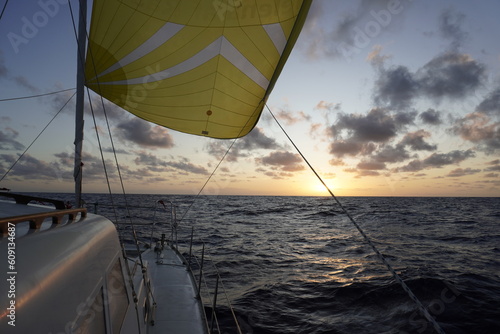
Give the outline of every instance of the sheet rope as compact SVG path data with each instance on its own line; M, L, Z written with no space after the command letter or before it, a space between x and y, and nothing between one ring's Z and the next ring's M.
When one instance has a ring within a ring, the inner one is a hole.
M441 334L445 334L445 332L437 322L431 315L427 309L416 296L413 292L394 269L383 254L378 249L375 245L352 216L342 204L335 194L333 192L326 184L321 177L307 159L291 138L267 105L266 105L267 109L273 118L295 149L319 180L340 208L342 212L346 215L362 236L365 241L372 249L378 257L384 264L392 275L395 280L399 283L404 290L417 306L420 312L434 328L437 333Z

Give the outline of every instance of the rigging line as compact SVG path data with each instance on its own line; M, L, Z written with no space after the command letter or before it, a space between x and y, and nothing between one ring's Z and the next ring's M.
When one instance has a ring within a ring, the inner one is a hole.
M222 163L225 158L226 157L238 138L235 138L230 145L216 166L199 191L196 195L195 198L188 207L182 216L178 221L181 222L187 214L193 205L194 205L195 201L202 192L208 183L215 174L219 167Z
M104 173L106 178L108 190L111 194L111 187L108 174L101 143L100 136L98 132L98 127L96 121L96 119L92 102L90 97L90 93L87 87L87 93L88 99L93 121L99 148L99 151L101 156L101 160L103 165ZM116 223L117 221L118 223L118 215L112 198L111 196L112 207L114 214Z
M420 301L393 268L392 266L381 252L377 248L348 211L345 208L316 171L293 141L272 112L270 108L266 105L267 109L276 122L290 142L302 158L326 189L341 209L342 212L346 215L362 236L366 243L367 242L378 257L384 264L395 279L414 302L417 306L419 310L424 316L433 326L436 332L441 334L445 334L445 332L437 322L430 314L425 306Z
M9 1L10 0L6 0L5 4L4 5L1 13L0 14L0 20L1 20L6 9L7 5Z
M0 102L11 101L15 100L28 99L40 97L57 94L59 93L75 90L75 88L68 88L70 89L66 89L52 92L41 94L33 95L29 96L19 97L10 98L0 99Z
M230 151L236 142L240 137L241 134L247 125L260 108L256 108L252 114L252 115L248 117L247 121L245 123L241 128L237 136L232 142L218 163L199 191L195 196L195 197L182 216L179 220L179 222L182 221L189 211L194 204L196 200L202 192L208 183L215 174L219 167Z
M141 267L144 269L144 263L142 257L142 252L140 251L139 242L135 226L131 218L130 207L129 207L123 180L120 167L117 156L113 138L109 123L109 120L107 116L106 109L103 97L99 94L100 99L106 123L114 158L117 169L118 174L126 208L129 225L131 226L133 239L136 246ZM97 73L95 69L95 63L91 46L89 43L88 47L90 59L95 74L97 77ZM76 26L74 22L72 10L70 4L70 10L73 22L74 29L76 34ZM110 188L108 186L112 204L113 202L113 196ZM98 90L100 91L100 83L98 78L97 81ZM86 35L87 40L89 40L88 31ZM116 217L116 221L118 220Z
M257 107L254 111L248 118L244 125L241 128L238 134L234 139L212 172L203 185L199 191L195 196L195 197L182 216L179 220L179 222L182 221L189 211L210 180L215 174L219 167L230 151L236 142L240 137L241 134L247 125L254 116L258 112L259 108ZM260 102L265 103L264 99Z
M76 91L64 104L48 123L35 138L31 143L18 158L5 173L0 180L0 183L14 167L20 160L31 147L38 139L42 134L54 120L66 106L69 102L76 94Z
M100 149L101 157L106 178L107 182L107 185L113 210L114 215L115 217L115 221L118 222L118 215L116 211L112 194L108 175L104 157L103 156L102 148L100 138L97 129L96 121L93 106L88 89L87 90L87 94L89 101L89 106L90 106L94 124L96 131L96 135ZM76 27L76 24L71 3L69 0L68 4L74 32L75 38L78 42L78 35ZM85 61L84 59L79 59L83 64ZM82 57L81 53L78 52L79 57ZM86 33L86 37L88 41L88 36Z
M132 229L135 242L139 256L141 266L144 279L146 279L143 260L138 243L136 231L135 226L131 220L129 220ZM76 25L71 4L71 1L68 1L71 18L75 35L76 41L78 41L78 35L76 29ZM128 273L129 279L130 284L132 288L132 292L135 300L137 300L137 294L133 283L129 265L127 263L126 268ZM93 54L90 45L88 45L89 53L92 61L92 65L94 65ZM114 208L113 196L108 183L109 192L112 204ZM104 103L102 96L101 97L101 102L103 106L103 110L107 122L107 118L105 110ZM122 251L125 258L126 253L123 242L121 242ZM135 308L138 316L139 315L139 311L137 307L137 302L134 302ZM86 32L86 39L89 40L88 32ZM113 144L113 152L115 152L115 160L116 158L116 153ZM129 210L127 208L128 216L129 218L130 216ZM78 52L80 58L82 57L81 52ZM115 210L115 218L117 221L117 215ZM82 6L82 2L80 1L80 6ZM89 100L90 99L90 95L88 91ZM95 72L95 66L93 66L94 70ZM108 132L109 130L109 123L108 125ZM111 132L109 132L109 133L111 137ZM120 175L120 181L121 179L121 173ZM81 59L82 62L85 61ZM99 80L97 83L99 84ZM95 122L95 116L94 119ZM101 152L102 155L102 149ZM104 164L104 158L103 161Z

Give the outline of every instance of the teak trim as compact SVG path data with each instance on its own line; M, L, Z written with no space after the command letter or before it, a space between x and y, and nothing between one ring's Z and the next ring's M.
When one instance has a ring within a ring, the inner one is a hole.
M0 235L6 236L8 233L8 229L9 223L13 224L17 224L23 222L29 221L30 225L30 229L38 230L41 226L45 219L52 218L52 223L57 225L61 223L64 216L67 215L69 220L73 220L78 213L81 213L81 218L85 218L87 215L87 208L77 208L75 209L57 210L53 211L34 214L30 214L3 218L0 219Z

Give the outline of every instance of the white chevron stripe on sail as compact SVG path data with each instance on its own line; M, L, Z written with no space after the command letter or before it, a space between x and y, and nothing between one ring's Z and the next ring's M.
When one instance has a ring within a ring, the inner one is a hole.
M285 48L287 41L287 39L283 30L280 23L275 23L275 24L271 24L263 25L264 29L275 46L280 56Z
M97 75L94 79L100 77L125 66L139 59L153 51L159 47L171 38L181 30L184 26L184 25L168 22L161 27L158 31L142 44L134 50L104 71Z
M99 82L103 85L125 85L144 84L162 80L187 72L197 67L202 65L220 54L262 88L266 89L269 84L269 80L240 52L228 41L225 37L221 36L205 48L190 58L169 68L155 73L151 73L145 76L124 80L108 82Z
M269 80L232 44L225 38L221 37L223 38L221 51L221 55L234 65L237 68L253 81L265 90L266 90L269 84Z

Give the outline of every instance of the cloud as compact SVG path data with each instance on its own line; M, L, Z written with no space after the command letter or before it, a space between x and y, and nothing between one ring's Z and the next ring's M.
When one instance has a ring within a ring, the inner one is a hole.
M469 149L468 151L455 150L448 153L434 153L423 161L425 166L440 167L451 164L456 164L465 160L472 157L475 157L475 152Z
M390 108L398 110L408 108L419 91L419 82L409 70L404 66L398 66L387 70L382 70L375 84L376 85L375 102L378 104L387 104Z
M7 77L8 73L8 70L5 64L5 59L3 55L3 51L1 49L0 52L0 79L3 78Z
M390 145L386 145L373 156L372 159L378 162L391 163L401 162L410 158L409 154L402 144L399 144L395 146Z
M496 160L491 161L486 164L491 166L485 169L485 171L499 171L500 173L500 159L496 159Z
M140 168L136 170L129 170L127 169L126 173L129 178L133 178L135 180L144 180L149 183L157 182L161 182L168 181L168 179L162 177L156 176L155 176L154 172L153 174L149 168Z
M289 172L301 171L305 169L302 163L302 160L299 155L284 151L275 151L266 156L262 158L256 158L256 162L261 165L274 167L282 171Z
M121 122L117 125L118 136L125 141L129 141L141 146L146 146L152 148L170 148L174 146L173 139L167 129L156 125L152 125L145 121L138 118L133 118L133 119Z
M375 170L365 169L347 168L342 171L349 173L354 173L358 174L354 177L357 178L359 178L367 176L379 176L380 174L381 173Z
M496 89L489 93L483 101L477 106L476 111L484 113L488 115L500 117L500 88L496 88Z
M382 170L386 169L386 166L384 162L376 161L362 161L357 164L357 168L363 170Z
M40 89L39 89L30 82L26 77L22 76L17 76L13 78L13 81L17 83L20 86L29 90L30 92L35 93L39 93L40 91Z
M113 153L114 152L118 154L130 154L132 153L124 149L120 149L115 147L114 151L113 148L114 147L104 147L103 150L103 152Z
M0 149L3 150L22 150L24 149L24 145L14 139L18 136L19 133L15 130L11 128L5 128L5 134L4 132L0 130Z
M415 112L406 113L400 112L390 112L389 110L381 108L375 108L365 115L347 114L342 114L336 123L330 127L329 135L331 136L332 142L329 147L329 152L337 158L341 158L345 156L355 156L360 155L366 157L365 163L372 163L380 166L383 163L392 163L401 162L410 158L410 154L405 147L409 147L413 150L434 150L436 147L425 142L425 138L431 137L428 132L421 130L406 134L396 146L390 145L390 142L395 140L401 131L405 129L407 125L412 124L416 116Z
M48 180L52 181L57 180L61 180L64 176L66 177L70 176L67 172L70 170L63 171L57 163L53 162L49 163L38 159L28 154L25 154L22 159L18 162L10 172L10 177L19 177L28 180ZM0 161L4 162L10 166L19 158L15 155L3 154L0 157Z
M60 152L53 155L58 158L60 163L63 165L72 166L74 165L74 155L67 152ZM84 160L89 156L87 155L86 155L81 159Z
M7 67L5 63L5 59L3 55L3 51L1 49L0 51L0 79L4 78L6 79L10 79L12 83L13 82L24 88L28 89L29 91L34 93L38 93L40 90L31 83L30 82L27 78L23 76L19 76L11 77L11 74Z
M382 46L380 45L376 45L374 46L373 46L372 50L368 55L366 59L367 61L371 63L373 67L383 68L384 65L386 60L391 58L391 56L387 55L382 55Z
M248 157L250 151L262 149L270 150L271 149L280 149L281 147L274 138L267 137L260 127L255 127L249 134L244 137L237 140L226 157L226 160L230 162L235 162L242 157ZM228 149L229 147L227 141L213 140L208 143L205 149L208 153L217 157L217 159L221 159Z
M310 125L309 134L309 135L312 139L316 139L318 136L318 135L323 133L324 131L324 124L320 123L314 123Z
M412 5L410 0L405 2L381 0L362 0L358 2L313 2L303 31L308 37L303 50L310 58L327 57L337 57L342 56L348 59L373 44L373 40L388 29L393 29L397 27L396 22L400 22L404 17L405 9ZM340 12L341 19L332 21L326 16L333 11ZM326 19L330 26L320 23Z
M439 32L441 36L450 41L452 50L458 50L469 35L461 28L465 19L465 14L458 12L452 8L448 8L440 14L438 21Z
M474 111L460 118L455 120L451 128L451 132L459 136L463 139L477 145L477 149L485 152L488 154L500 151L500 88L496 88L487 95L477 106Z
M140 165L145 165L153 167L160 166L166 167L167 163L157 157L157 156L150 153L144 152L146 151L140 151L142 152L138 152L137 156L134 160L135 164Z
M466 169L460 168L458 168L451 171L446 175L449 177L461 177L463 176L476 174L482 171L480 170L482 169L478 169L464 168Z
M339 158L346 156L355 156L359 154L363 155L367 155L372 153L376 148L375 144L369 143L361 143L350 139L348 140L336 140L330 144L330 148L329 152L335 156Z
M329 164L333 166L344 166L346 165L344 161L341 159L331 159L330 161L329 159Z
M102 119L115 120L125 122L128 120L129 113L120 107L113 103L106 100L95 94L92 94L91 101L93 110L95 117ZM92 111L90 107L86 105L85 113L88 115L91 115Z
M83 164L83 171L85 180L103 180L105 177L103 163L100 156L95 156L85 152L83 152L82 160ZM63 171L63 178L70 180L73 180L73 173L74 157L73 153L61 152L53 155L59 160L56 163L60 170ZM115 162L109 159L105 160L107 177L111 178L117 176L117 170L115 167ZM122 172L128 168L124 165L120 166Z
M276 117L279 119L283 120L286 125L293 125L300 122L305 121L309 121L311 117L303 112L304 111L301 111L294 113L284 110L282 110L277 113Z
M385 142L396 136L399 129L406 125L410 124L415 119L415 114L411 113L392 113L385 109L381 108L374 108L365 115L351 114L340 114L337 123L331 126L330 130L333 137L338 137L347 132L350 138L356 142L369 142L369 141L381 143Z
M425 142L424 138L428 138L432 135L430 133L424 130L417 130L419 131L407 133L401 141L401 145L410 146L411 149L416 151L423 150L429 151L433 151L437 149L437 145L431 145Z
M340 111L341 109L341 104L339 103L327 102L323 100L322 100L313 108L317 110L334 111Z
M167 166L180 170L184 172L193 173L195 174L208 175L209 173L205 167L197 165L190 163L186 158L185 161L174 161L166 162Z
M420 113L419 117L423 122L423 123L431 125L438 125L442 123L441 117L439 112L431 108L429 108L429 109L421 113Z
M460 150L456 150L446 153L434 153L426 158L422 160L416 159L410 162L406 165L402 167L395 168L394 171L399 172L414 172L429 168L440 168L444 166L453 164L457 164L469 158L475 157L475 152L470 149L465 151Z
M500 151L500 122L495 122L486 114L479 112L473 112L455 121L451 129L451 131L463 139L471 142L477 144L479 149L489 153Z
M228 149L230 145L228 141L226 141L211 139L206 145L204 149L208 154L213 156L220 161ZM235 153L232 149L227 157L226 155L226 160L229 161L237 161L237 158L240 156L238 152Z
M430 133L424 130L418 130L418 131L407 133L396 146L387 144L377 145L370 143L370 145L353 142L348 143L344 142L336 142L331 144L331 153L337 156L349 155L353 156L359 154L363 155L364 159L357 164L356 169L347 169L348 172L358 172L357 177L378 175L379 174L365 172L368 171L378 171L387 169L387 163L392 164L405 161L411 158L410 152L405 148L408 147L415 151L425 150L430 151L437 149L437 146L428 144L424 139L430 137ZM433 160L437 157L435 156L417 165L417 162L411 162L406 168L422 169L425 164L429 165L436 164Z
M465 98L481 86L485 79L486 75L486 70L484 65L476 61L468 55L455 52L450 52L437 56L413 73L406 66L396 66L388 69L382 68L378 68L378 77L375 83L374 92L374 101L379 106L384 106L394 110L403 110L409 108L417 98L431 98L437 101L445 98L454 99L460 99Z
M274 149L281 148L274 138L269 137L265 135L261 128L255 127L248 135L238 140L235 146L237 150L242 150L265 149Z
M425 96L440 99L445 97L452 98L462 98L476 89L480 87L485 77L485 66L475 61L470 55L451 52L436 57L423 66L423 68L418 72L420 89Z
M148 166L150 170L157 172L162 172L166 171L166 168L169 167L179 170L186 173L191 173L205 175L209 174L205 167L193 164L188 159L184 158L179 159L175 161L167 161L160 159L156 156L150 153L140 151L134 161L138 165L144 165Z

